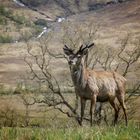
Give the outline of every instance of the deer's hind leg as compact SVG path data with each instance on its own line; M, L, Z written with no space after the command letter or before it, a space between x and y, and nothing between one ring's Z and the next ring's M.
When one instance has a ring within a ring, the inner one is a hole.
M128 121L128 120L126 112L126 106L124 100L124 93L122 92L121 94L117 95L117 98L123 110L125 117L125 121L127 127Z
M119 111L118 106L115 102L115 99L110 99L109 101L111 105L114 109L115 113L114 118L114 125L116 125L117 124Z

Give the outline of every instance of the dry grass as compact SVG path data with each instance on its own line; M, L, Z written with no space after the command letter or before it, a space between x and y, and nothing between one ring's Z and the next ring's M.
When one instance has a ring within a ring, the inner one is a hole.
M72 126L70 127L78 126L74 119L70 118L69 118L64 114L60 112L52 107L48 107L48 106L42 103L37 104L37 103L33 105L28 106L30 107L28 109L29 115L28 113L29 121L29 126L45 127L50 128L59 128L63 127ZM0 125L3 126L3 119L5 118L6 126L8 126L7 122L11 119L12 115L14 118L12 120L14 124L15 122L15 118L14 116L16 116L16 124L14 125L21 126L25 126L26 108L26 107L23 103L23 101L21 97L21 95L6 95L2 94L0 100L1 107L0 112L0 116L1 118ZM140 118L139 117L140 113L139 108L140 108L139 104L140 98L137 98L136 100L135 96L133 100L132 98L128 103L127 101L127 112L129 120L129 122L133 121L140 122ZM109 103L104 103L103 108L104 109L109 113L105 114L107 115L107 118L108 124L112 124L113 117L114 111L110 109L112 109L112 108ZM65 95L64 95L67 101L73 106L74 106L75 97L74 93L72 94L65 93ZM119 116L119 124L122 123L123 123L124 126L124 118L122 110L121 109ZM89 101L86 107L86 109L85 115L88 119L89 115L89 110L90 106ZM100 126L105 125L107 125L106 124L103 119ZM85 126L89 125L89 122L85 121L84 120L84 124ZM62 106L63 110L67 110L68 109L64 107L66 106ZM42 96L40 95L38 95L41 100ZM25 96L34 96L32 95L28 95L28 94ZM104 114L102 111L102 115L104 116ZM5 116L3 115L8 116L10 117L4 117ZM80 110L80 105L79 108Z

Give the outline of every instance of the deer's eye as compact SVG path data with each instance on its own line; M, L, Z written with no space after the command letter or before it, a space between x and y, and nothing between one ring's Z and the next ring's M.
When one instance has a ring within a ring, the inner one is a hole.
M70 58L68 59L73 59L75 57L72 55L68 57Z

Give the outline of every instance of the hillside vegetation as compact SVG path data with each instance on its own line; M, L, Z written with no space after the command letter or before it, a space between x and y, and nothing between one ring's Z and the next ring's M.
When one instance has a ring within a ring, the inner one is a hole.
M27 69L23 60L26 50L26 46L24 40L27 40L31 38L36 38L40 32L41 33L43 29L42 25L35 25L38 24L43 23L43 27L47 25L54 30L53 36L50 45L52 49L57 45L57 53L61 51L62 54L62 43L60 43L62 39L63 34L61 31L63 24L57 22L56 15L63 16L64 9L59 7L54 1L43 1L47 4L41 5L41 4L37 7L38 11L33 10L28 7L21 7L12 1L4 0L6 1L1 1L0 32L1 33L0 37L1 47L0 46L1 52L1 59L0 63L1 69L0 71L1 83L7 85L15 85L20 79L20 75L24 74L23 73ZM85 26L84 23L90 24L92 23L99 26L97 36L95 41L97 45L119 46L118 40L120 40L120 38L124 38L127 34L131 34L134 38L138 39L140 35L140 8L139 10L140 0L130 0L125 2L121 3L112 4L99 9L95 11L89 11L89 9L78 14L67 17L66 21L62 22L65 24L65 22L69 21L72 27L76 27L80 24ZM107 1L96 1L79 1L84 8L86 7L88 2L101 2L107 3ZM76 1L70 1L68 3L73 2L74 7ZM48 17L52 19L52 22L48 21ZM59 1L64 4L68 2ZM64 8L68 9L71 7L69 6ZM44 13L45 15L41 14Z
M53 13L54 14L58 14L55 16L69 16L77 13L84 12L92 10L96 10L104 7L105 6L114 4L119 3L121 3L126 1L128 0L38 0L40 1L36 0L20 0L21 2L30 7L43 8L43 10L48 12L49 11L54 10ZM59 13L55 13L56 10Z

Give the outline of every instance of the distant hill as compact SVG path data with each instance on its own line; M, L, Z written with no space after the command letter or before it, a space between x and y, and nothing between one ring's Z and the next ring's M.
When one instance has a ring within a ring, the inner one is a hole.
M96 10L101 8L107 5L110 5L112 4L121 3L129 0L18 0L21 2L30 7L32 7L37 8L42 7L44 11L49 11L47 10L53 9L58 11L58 15L61 14L59 15L67 16L81 12L83 12L92 10Z
M20 82L26 73L27 67L23 60L27 51L26 44L24 40L28 39L33 38L32 43L33 44L37 42L37 35L41 33L44 27L35 24L41 23L45 26L45 21L51 25L50 28L54 26L54 32L53 39L50 46L55 52L62 52L62 45L59 41L62 37L61 31L62 29L61 27L62 23L59 23L57 19L59 17L63 17L67 16L66 21L68 21L74 25L73 27L76 27L84 22L90 23L101 24L98 32L98 36L95 41L96 45L106 45L115 47L120 45L119 39L124 37L128 33L130 33L134 40L140 38L140 0L128 0L124 2L117 0L111 1L113 0L51 0L22 0L26 6L21 6L11 0L0 0L0 37L1 41L0 46L0 84L9 85L15 86L18 82ZM56 70L59 71L59 75L62 75L64 69L58 61L57 66L60 68ZM32 3L37 2L39 3L36 5ZM93 7L97 7L97 9L92 9ZM101 4L104 7L100 7ZM89 6L92 6L91 10ZM50 19L52 20L50 24ZM62 22L65 23L65 20Z

